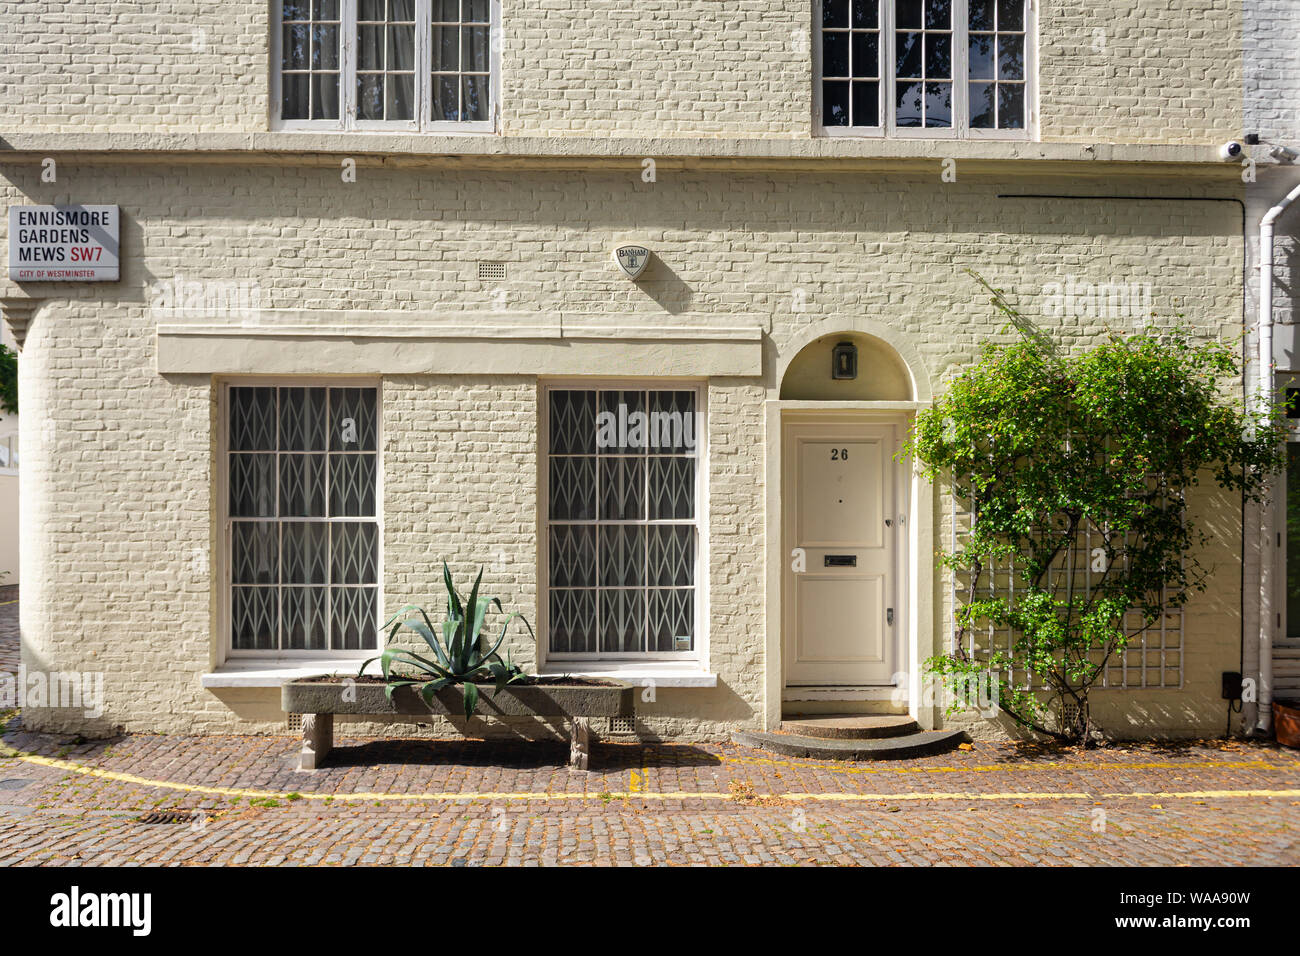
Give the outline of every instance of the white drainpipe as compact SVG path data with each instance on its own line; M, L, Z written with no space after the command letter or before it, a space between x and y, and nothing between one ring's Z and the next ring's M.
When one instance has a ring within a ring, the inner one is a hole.
M1296 185L1287 196L1268 211L1260 222L1259 342L1257 400L1260 409L1266 412L1271 409L1273 394L1273 328L1272 303L1274 223L1287 207L1300 196L1300 185ZM1259 648L1259 672L1257 728L1265 733L1272 730L1272 669L1273 637L1275 619L1271 601L1261 586L1258 642ZM1267 508L1261 510L1260 543L1262 582L1271 582L1271 556L1276 554L1273 542L1272 511Z

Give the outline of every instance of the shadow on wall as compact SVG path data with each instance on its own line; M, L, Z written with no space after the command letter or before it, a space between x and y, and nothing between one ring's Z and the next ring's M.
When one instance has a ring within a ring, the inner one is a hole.
M911 401L913 397L909 373L896 352L888 345L875 337L861 333L852 332L827 335L808 344L794 357L781 380L780 400L828 401ZM835 379L831 377L833 349L840 343L850 343L856 347L858 355L856 378L848 379Z

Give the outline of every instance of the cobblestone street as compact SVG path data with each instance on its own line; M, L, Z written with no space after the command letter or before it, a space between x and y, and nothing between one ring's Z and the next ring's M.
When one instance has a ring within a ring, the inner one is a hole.
M773 758L736 746L598 744L590 774L569 773L562 745L412 740L341 740L323 769L308 775L291 769L297 742L286 736L199 737L139 736L81 743L23 732L11 712L0 760L0 864L590 864L1297 865L1296 824L1300 817L1300 759L1293 751L1254 744L1213 742L1176 746L1125 746L1087 753L989 747L902 762L859 764ZM17 604L0 606L0 664L16 664ZM183 809L187 823L145 823L140 816Z

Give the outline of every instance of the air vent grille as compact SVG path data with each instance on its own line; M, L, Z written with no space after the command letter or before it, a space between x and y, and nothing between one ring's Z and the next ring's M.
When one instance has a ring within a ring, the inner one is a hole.
M607 732L609 736L636 736L635 717L608 717L608 723Z
M478 279L490 281L498 281L506 278L506 264L503 262L479 262L477 266Z

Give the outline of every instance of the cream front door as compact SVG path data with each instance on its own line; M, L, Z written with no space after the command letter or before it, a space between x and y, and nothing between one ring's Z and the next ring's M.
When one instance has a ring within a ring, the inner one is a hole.
M901 425L823 420L819 422L786 422L783 433L783 504L786 566L783 608L785 677L786 686L865 686L893 684L899 615L897 588L897 543L900 539L895 455L900 437Z

